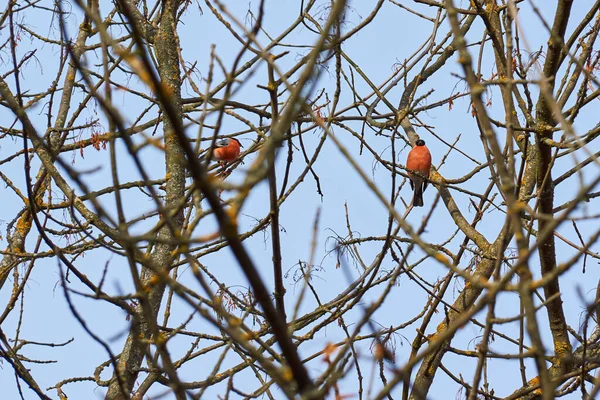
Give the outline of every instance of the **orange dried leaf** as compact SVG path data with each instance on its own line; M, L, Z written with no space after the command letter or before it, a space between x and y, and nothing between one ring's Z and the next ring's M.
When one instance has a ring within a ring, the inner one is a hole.
M331 355L336 351L337 347L336 345L330 342L328 342L325 347L325 348L323 352L324 357L328 357L327 358Z
M373 350L373 354L375 358L379 361L383 360L385 357L386 352L385 349L384 345L378 342L379 343L376 343Z

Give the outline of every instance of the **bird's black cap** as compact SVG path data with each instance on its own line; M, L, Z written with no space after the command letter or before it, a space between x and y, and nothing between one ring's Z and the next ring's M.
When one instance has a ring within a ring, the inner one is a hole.
M425 145L425 141L421 139L420 139L416 141L416 146L423 146Z

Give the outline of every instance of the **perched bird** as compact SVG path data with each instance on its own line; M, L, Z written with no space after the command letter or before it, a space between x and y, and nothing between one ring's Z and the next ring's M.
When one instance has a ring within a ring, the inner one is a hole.
M215 147L213 151L213 159L219 161L224 166L227 162L231 162L235 160L240 154L242 146L238 139L232 138L226 138L221 140L217 141Z
M429 182L425 179L429 177L432 162L430 152L426 146L424 140L419 139L408 155L406 167L409 171L408 173L411 187L414 192L412 203L412 206L417 207L423 207L423 200L422 196Z

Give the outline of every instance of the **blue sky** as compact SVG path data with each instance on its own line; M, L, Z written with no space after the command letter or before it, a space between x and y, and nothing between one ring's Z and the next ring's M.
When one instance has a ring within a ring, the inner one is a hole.
M388 213L329 138L314 168L319 177L324 197L319 196L310 173L281 207L281 237L289 316L302 287L294 282L298 262L309 260L314 220L319 209L320 217L315 258L318 268L312 283L324 302L335 297L349 285L348 276L359 277L358 267L349 259L345 264L347 273L336 267L335 253L331 253L337 237L347 237L345 208L346 204L354 237L383 236L387 227ZM25 293L21 338L33 341L60 342L76 338L62 349L32 346L23 354L34 359L54 359L58 363L46 365L27 364L43 389L71 376L89 376L108 357L104 350L86 334L68 309L59 282L58 259L43 259L37 262ZM378 86L394 73L394 65L409 57L428 37L432 26L387 1L373 22L345 44L342 48ZM183 56L188 63L195 62L202 77L207 77L211 44L224 65L230 67L241 46L201 3L202 14L194 3L183 17L179 32ZM418 116L448 143L461 134L457 147L480 162L485 161L478 130L469 108L468 98L456 100L451 110L444 106ZM411 319L422 309L428 295L404 275L372 319L375 326L388 327ZM114 353L120 352L129 323L122 311L98 301L76 296L76 304L91 329L110 344ZM592 301L599 276L596 260L588 259L587 270L583 275L581 262L562 277L561 285L568 322L577 330L584 303L577 293ZM98 282L108 262L109 272L104 289L114 295L128 293L134 290L125 259L104 251L94 251L75 262L91 280ZM109 153L86 148L83 159L78 151L61 156L80 172L83 179L93 190L110 185ZM43 89L54 79L59 54L56 48L45 44L36 52L37 63L30 63L20 76L31 91ZM351 152L354 159L388 198L391 185L389 173L366 151L359 155L360 143L341 128L333 128L336 135ZM433 77L420 87L416 97L435 89L427 101L431 103L467 88L453 74L463 75L455 56ZM243 292L247 283L228 248L200 259L221 282ZM274 38L298 16L298 2L290 0L267 0L264 29ZM506 396L521 385L517 363L491 359L489 380L497 395ZM239 220L242 233L269 213L268 188L265 181L256 186L245 203ZM260 232L243 243L267 284L272 288L270 231ZM267 105L268 93L255 86L266 83L266 67L263 62L236 90L233 100ZM456 226L440 201L422 239L441 244L454 233ZM527 3L522 5L521 25L532 51L546 44L547 35ZM299 349L304 357L344 338L344 334L334 326L318 332L314 339ZM136 190L124 191L126 215L131 219L153 210L153 202ZM446 179L458 178L471 170L475 164L453 151L439 171ZM126 93L115 90L113 101L130 123L146 105ZM207 375L206 366L212 366L218 354L194 360L179 373L183 380L200 380ZM471 382L476 361L448 353L443 365ZM69 398L102 398L105 390L91 381L64 386ZM147 147L138 153L153 179L165 175L161 152ZM2 233L23 205L10 189L3 186ZM440 370L430 393L431 400L454 397L458 386ZM404 329L397 338L396 361L399 366L407 359L418 322ZM370 13L374 2L351 1L344 30L351 29ZM457 333L453 347L473 350L482 331L471 324ZM489 240L494 240L505 218L501 212L490 211L478 228ZM48 26L48 13L32 11L23 18L38 33L58 37L58 32ZM366 141L387 161L391 158L390 140L365 126ZM446 268L429 258L414 270L425 280L432 283L446 274ZM502 294L497 301L496 313L500 317L514 316L520 311L516 294ZM0 166L2 171L24 191L23 157ZM415 127L430 148L436 166L449 149L425 130ZM141 179L119 143L119 176L122 181ZM284 72L310 50L305 47L281 47L275 52L290 51L278 64ZM379 297L383 284L365 296L360 305L343 317L348 325L360 319L364 307ZM314 43L316 36L301 26L284 40L285 44L306 46ZM9 399L18 398L12 368L5 362L0 370L0 377ZM435 189L430 187L425 194L426 208L413 210L406 220L418 228L435 197ZM358 345L364 367L365 386L379 369L371 370L370 340ZM584 133L599 121L590 105L574 125L578 134ZM489 181L489 170L484 170L461 187L481 194ZM228 3L229 10L241 21L246 21L248 6L256 13L257 1ZM190 306L175 298L170 323L175 326L189 316ZM193 339L184 336L168 343L173 359L186 353ZM381 242L358 245L361 257L368 266L381 248ZM21 147L20 141L6 138L0 142L0 158L4 159ZM469 221L475 214L465 194L452 192L462 212ZM334 82L332 63L317 84L332 97ZM502 98L496 87L489 110L491 116L503 120ZM79 120L99 118L102 132L108 128L99 106L86 109ZM576 180L556 191L556 205L573 198ZM302 136L311 156L323 132L317 129ZM180 268L178 281L202 293L188 268ZM196 316L186 329L218 334L207 322ZM45 127L45 109L38 105L28 113L42 132ZM295 150L290 179L292 183L305 166L300 151ZM20 313L16 308L1 328L13 338ZM240 183L254 158L251 154L228 180ZM251 391L256 387L256 379L246 371L235 382ZM488 78L493 70L491 46L486 47L482 72ZM567 156L557 163L555 178L578 162ZM515 346L497 338L491 347L498 352L516 352ZM550 22L553 16L555 1L535 3ZM277 160L279 185L284 173L287 147L282 148ZM573 250L557 239L559 263L573 254ZM240 122L226 117L222 134L244 128ZM356 391L354 371L341 382L347 394ZM482 37L482 22L476 21L467 41L476 42ZM435 17L435 9L409 2L401 2L430 17ZM25 34L18 49L21 55L38 44ZM444 299L451 303L464 283L457 279ZM314 378L327 366L318 359L307 366ZM371 92L368 85L355 73L357 92L363 96ZM594 220L579 225L585 238L597 230ZM388 92L387 99L396 106L400 100L401 85ZM409 149L397 142L397 163L404 164ZM201 224L198 234L215 231L215 221L209 218ZM80 22L80 14L73 5L74 14L68 20L71 35ZM459 233L446 247L455 254L464 237ZM152 218L135 225L134 232L143 232L154 225ZM342 107L352 102L352 93L344 86L340 103ZM577 239L569 222L558 230L564 236ZM497 329L516 338L516 324L508 324ZM308 313L317 303L307 295L301 309ZM142 83L134 77L127 82L128 87L145 90ZM585 180L596 177L595 165L584 170ZM577 215L593 214L594 204L578 209ZM247 148L256 137L254 133L239 138ZM400 197L408 203L412 195L406 183ZM431 334L444 314L439 312L426 333ZM109 210L115 211L113 198L107 197L101 203ZM0 123L8 126L13 116L0 112ZM530 265L534 274L539 274L538 257L532 257ZM215 398L224 388L220 386L206 393L206 398ZM0 294L0 302L5 304L10 295L9 285ZM548 352L552 352L548 329L542 332ZM390 270L396 266L388 255L381 268ZM223 368L237 364L238 358L230 354ZM3 53L0 72L8 70L8 56ZM527 378L536 376L534 364L528 362ZM445 20L438 36L442 38L450 28ZM424 254L416 250L408 260L415 262ZM586 10L575 6L573 22ZM89 65L101 62L99 51L95 59L89 54ZM70 286L77 291L84 287L73 278ZM538 323L546 327L545 313L539 312ZM264 32L257 37L263 46L269 42ZM32 234L26 246L30 251L36 243ZM403 216L405 207L399 200L396 210ZM182 96L196 96L187 85ZM216 70L214 81L219 83L224 75ZM162 393L163 388L157 384L150 394ZM192 138L197 134L196 126L187 129ZM471 256L468 252L460 265L465 266ZM156 116L156 109L152 109L145 121ZM25 398L35 398L32 392L25 389ZM352 128L360 132L361 123L352 123ZM0 38L6 40L8 33L0 29ZM382 103L377 111L390 112ZM101 377L108 380L110 373L106 370ZM392 392L398 398L402 386ZM33 160L33 172L40 164ZM83 138L89 137L89 130L84 130ZM361 333L371 333L367 325ZM578 3L591 6L590 0ZM486 314L478 313L481 322ZM382 386L376 382L373 391ZM56 399L56 391L48 391Z

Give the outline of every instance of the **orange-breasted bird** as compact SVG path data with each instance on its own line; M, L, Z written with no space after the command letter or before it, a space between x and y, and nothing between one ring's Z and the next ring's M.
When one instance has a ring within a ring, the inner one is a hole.
M426 146L424 140L419 139L409 153L406 164L410 181L410 185L414 192L412 203L412 206L417 207L423 207L423 200L422 195L426 188L428 183L427 179L429 176L432 163L430 152Z
M238 139L232 138L226 138L216 142L215 147L213 151L213 159L219 161L223 165L227 162L231 162L235 160L240 154L242 146Z

